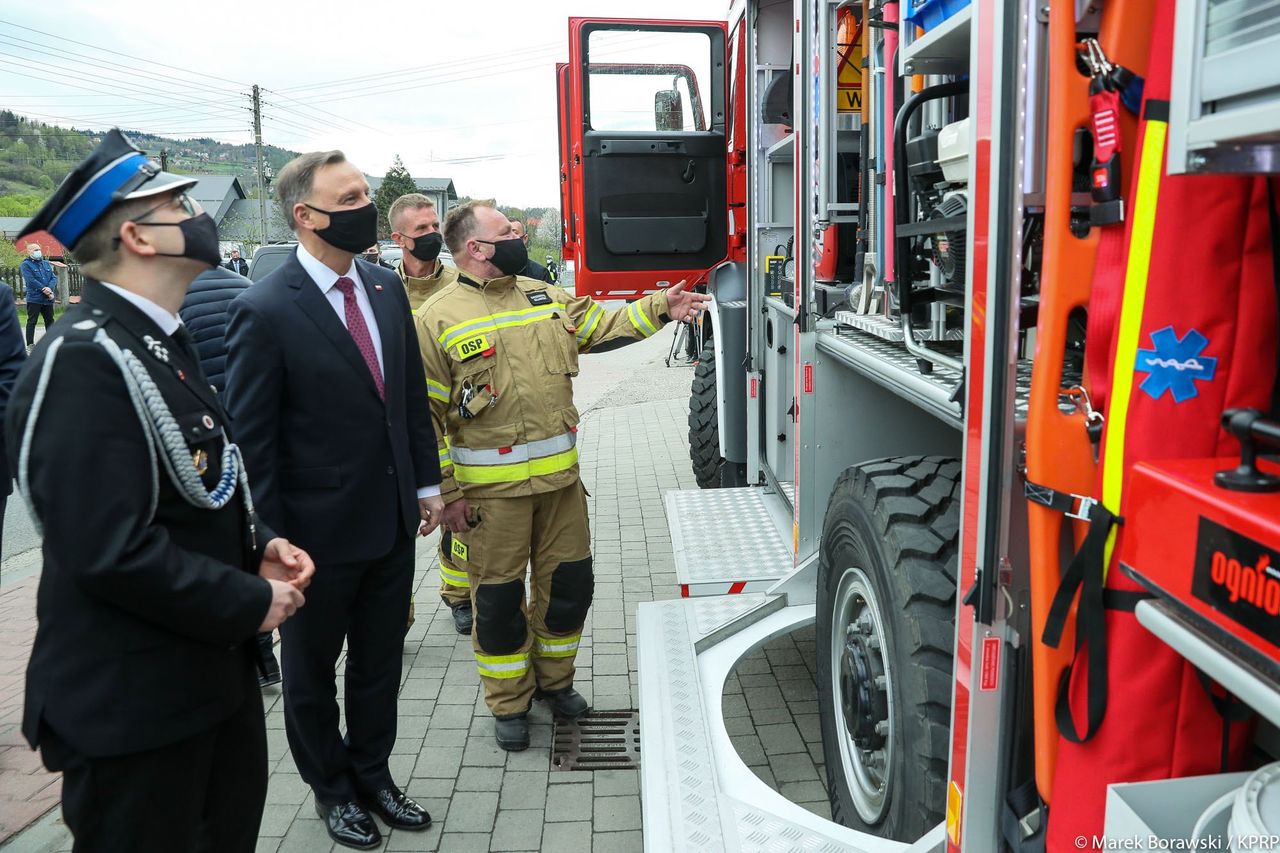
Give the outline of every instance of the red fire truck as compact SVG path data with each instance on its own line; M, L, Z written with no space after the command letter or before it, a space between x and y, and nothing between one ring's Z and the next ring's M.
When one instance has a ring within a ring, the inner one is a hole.
M690 446L699 489L665 495L682 599L641 606L638 617L644 831L647 850L1044 850L1090 848L1109 838L1189 838L1207 807L1241 786L1251 753L1280 718L1280 570L1280 482L1265 453L1280 441L1271 413L1276 369L1276 190L1267 174L1280 171L1280 5L1238 1L1135 0L735 0L725 21L571 19L569 62L558 67L564 258L573 263L578 293L634 299L654 280L696 279L713 296L690 400ZM814 624L823 748L833 822L790 803L749 771L727 736L720 696L737 660L772 638Z

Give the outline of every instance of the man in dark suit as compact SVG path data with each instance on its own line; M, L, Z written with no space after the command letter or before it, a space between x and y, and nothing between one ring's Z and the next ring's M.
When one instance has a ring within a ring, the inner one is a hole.
M189 287L179 312L184 325L191 334L205 375L212 387L220 394L225 390L227 314L231 301L251 285L250 280L226 267L214 267L199 274ZM281 683L281 671L274 654L272 632L258 634L259 654L264 668L258 679L260 687ZM233 250L232 263L238 259L238 252Z
M369 808L394 828L426 829L431 817L398 788L387 767L395 736L403 636L412 585L415 533L434 529L442 508L437 443L431 423L426 384L405 289L394 272L355 259L376 239L377 212L362 174L338 151L301 155L280 171L275 189L298 237L299 248L283 265L254 284L232 303L229 316L227 398L255 485L255 499L263 519L307 548L319 565L305 612L282 629L282 647L286 729L293 756L334 841L361 849L379 845L381 837ZM340 733L334 669L345 639L348 645L345 680L346 738Z
M47 230L76 253L87 276L82 297L38 344L15 385L6 418L8 457L32 516L43 534L43 566L37 597L38 627L27 672L23 733L50 769L63 771L62 807L78 851L253 851L266 795L266 741L253 635L276 627L299 607L314 567L309 557L254 518L247 478L229 434L229 419L206 380L176 312L191 279L218 261L217 227L185 191L196 181L163 172L114 129L33 217L27 231Z
M249 265L248 261L242 258L238 248L233 248L230 252L230 258L224 268L241 276L248 276L249 269Z
M2 424L15 379L26 360L26 353L22 330L17 314L13 291L6 285L0 285L0 479L0 540L2 540L4 514L8 497L12 492L12 474L5 451L6 439Z

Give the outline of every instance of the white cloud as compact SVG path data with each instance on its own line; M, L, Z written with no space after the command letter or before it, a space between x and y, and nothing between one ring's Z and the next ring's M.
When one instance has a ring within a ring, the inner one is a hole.
M415 176L453 177L459 193L521 205L558 204L555 62L567 60L569 16L721 19L729 0L549 0L525 2L442 2L438 0L298 3L228 0L216 4L180 2L158 5L150 0L61 0L57 16L0 13L0 106L41 117L58 115L83 127L119 124L141 130L251 142L248 102L239 83L265 86L264 141L299 151L339 147L368 174L382 174L398 153ZM318 83L406 70L425 69L412 74L366 80L340 88L306 89ZM73 65L68 54L102 63L94 69ZM91 51L68 40L109 48L127 56ZM174 68L141 64L128 57L139 57ZM13 25L45 31L45 36Z

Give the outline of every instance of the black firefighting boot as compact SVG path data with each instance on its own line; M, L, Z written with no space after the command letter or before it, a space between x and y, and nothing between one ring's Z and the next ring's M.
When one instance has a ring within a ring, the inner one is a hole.
M455 606L451 606L451 611L456 631L460 635L470 635L472 631L473 621L473 610L470 602L464 602Z
M530 743L529 727L526 714L522 714L503 717L495 717L495 733L498 745L505 751L522 751L528 748Z
M575 720L586 714L590 709L589 703L571 686L557 691L545 691L539 688L534 694L535 698L548 701L556 718L567 720Z

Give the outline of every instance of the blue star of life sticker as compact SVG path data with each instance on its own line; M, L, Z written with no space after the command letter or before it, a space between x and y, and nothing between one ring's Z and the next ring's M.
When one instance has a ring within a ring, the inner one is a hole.
M1135 370L1149 374L1139 388L1154 399L1159 399L1168 389L1177 404L1198 396L1196 381L1212 381L1216 372L1217 358L1201 355L1210 341L1193 327L1180 339L1171 325L1150 333L1155 349L1138 349Z

